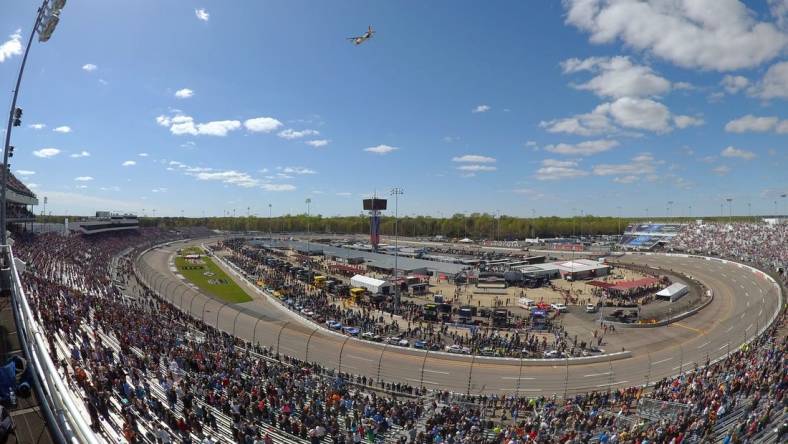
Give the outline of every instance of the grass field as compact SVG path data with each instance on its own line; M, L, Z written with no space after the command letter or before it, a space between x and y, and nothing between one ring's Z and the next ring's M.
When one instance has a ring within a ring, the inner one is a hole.
M252 300L220 267L215 264L211 258L204 256L199 259L204 263L197 265L189 263L186 259L180 256L176 256L175 260L175 264L179 272L187 279L205 292L227 302L234 303L248 302ZM196 249L188 248L181 253L186 254L203 254L201 249ZM213 273L210 275L206 275L207 272Z

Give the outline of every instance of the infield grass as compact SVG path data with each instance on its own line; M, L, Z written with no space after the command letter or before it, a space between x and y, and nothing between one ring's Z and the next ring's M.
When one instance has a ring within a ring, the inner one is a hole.
M251 301L253 299L241 288L210 258L204 255L198 260L202 263L192 263L183 257L176 255L175 264L179 273L202 290L207 293L220 299L230 303L239 303ZM201 249L194 250L190 248L184 250L181 254L203 254Z

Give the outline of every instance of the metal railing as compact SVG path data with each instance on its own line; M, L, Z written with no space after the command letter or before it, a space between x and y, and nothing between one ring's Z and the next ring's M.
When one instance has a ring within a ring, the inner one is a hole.
M39 399L40 406L54 441L60 443L74 442L83 443L96 443L101 442L89 426L73 393L65 384L50 356L46 334L36 320L21 284L12 248L6 245L0 247L3 266L0 272L3 278L2 285L9 290L20 344L31 369L34 380L34 388Z

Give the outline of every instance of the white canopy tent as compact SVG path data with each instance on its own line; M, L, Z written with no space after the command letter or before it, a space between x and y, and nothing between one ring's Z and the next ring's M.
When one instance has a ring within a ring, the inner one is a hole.
M686 285L679 283L674 283L668 287L656 293L656 298L666 299L671 302L675 301L688 293L688 288Z

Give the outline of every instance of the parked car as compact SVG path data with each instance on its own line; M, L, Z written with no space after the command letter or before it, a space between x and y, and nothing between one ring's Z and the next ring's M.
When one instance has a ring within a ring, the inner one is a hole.
M427 343L425 341L421 340L416 340L413 345L414 347L415 348L420 349L424 349L427 347Z
M328 320L327 322L326 320L326 325L331 329L338 330L342 328L342 324L340 322L333 320Z
M551 308L555 310L560 313L568 312L568 308L565 304L561 303L553 303L555 304L551 304Z
M593 304L587 304L585 308L585 312L588 313L596 313L598 309L597 310L597 305Z
M360 333L360 329L356 327L353 327L347 326L343 328L343 331L347 334L351 335L352 336L356 336Z
M567 357L564 353L563 353L557 350L551 350L543 352L545 353L542 355L546 358L554 359Z
M398 346L407 347L411 346L410 345L408 340L406 339L400 339L397 343Z

